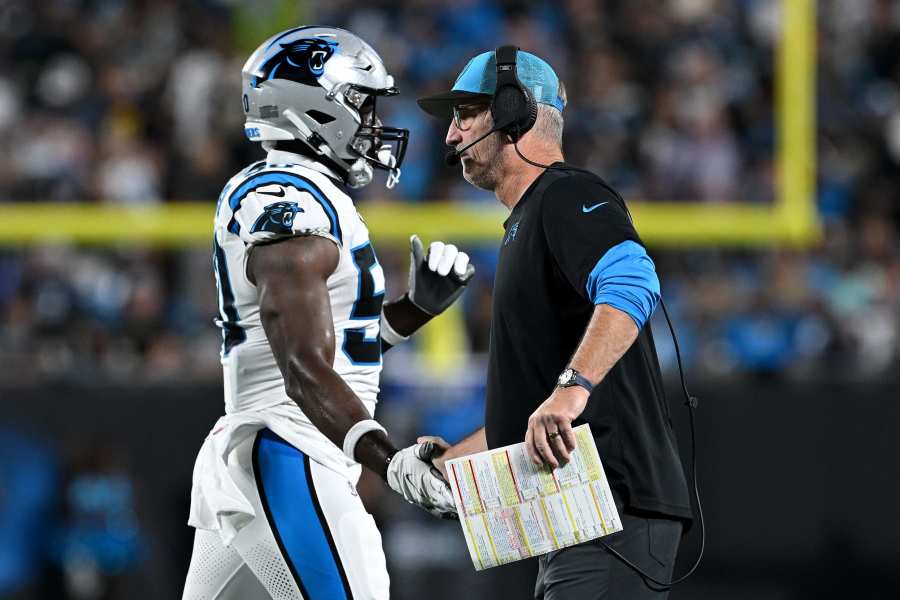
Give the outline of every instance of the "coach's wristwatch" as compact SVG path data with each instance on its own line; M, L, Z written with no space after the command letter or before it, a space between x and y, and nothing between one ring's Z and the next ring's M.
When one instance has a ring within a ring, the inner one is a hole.
M576 370L572 368L566 368L560 375L557 381L557 386L565 388L565 387L580 386L587 390L590 393L593 389L593 384Z

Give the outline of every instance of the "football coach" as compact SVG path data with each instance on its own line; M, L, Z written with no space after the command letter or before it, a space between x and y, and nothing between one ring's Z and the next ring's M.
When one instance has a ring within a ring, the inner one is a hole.
M650 584L605 548L608 544L656 579L670 581L681 535L692 519L688 490L666 401L655 347L648 321L659 300L660 288L654 265L634 227L623 199L598 176L565 163L562 151L563 112L567 94L553 69L539 57L509 45L471 58L449 92L419 99L419 106L432 116L451 119L446 137L448 164L460 163L466 182L492 192L510 212L505 222L494 283L486 403L485 426L445 452L437 467L450 458L524 441L532 461L554 468L567 461L576 444L572 426L589 423L621 515L624 531L540 556L535 599L666 599L669 591Z

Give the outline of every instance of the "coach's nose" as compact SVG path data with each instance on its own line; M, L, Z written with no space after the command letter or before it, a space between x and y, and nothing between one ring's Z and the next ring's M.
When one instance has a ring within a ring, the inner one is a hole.
M462 133L456 126L455 122L451 120L445 139L445 145L455 148L462 142Z

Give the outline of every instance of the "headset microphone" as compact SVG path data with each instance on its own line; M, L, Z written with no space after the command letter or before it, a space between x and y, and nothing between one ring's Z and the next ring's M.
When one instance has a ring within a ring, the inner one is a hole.
M460 161L460 156L456 150L448 150L444 158L444 162L446 166L451 167L457 165Z
M463 153L470 148L485 139L494 132L499 131L508 126L507 124L501 124L501 126L495 126L478 138L459 149L448 150L445 156L444 161L447 166L454 166L460 162L460 158Z

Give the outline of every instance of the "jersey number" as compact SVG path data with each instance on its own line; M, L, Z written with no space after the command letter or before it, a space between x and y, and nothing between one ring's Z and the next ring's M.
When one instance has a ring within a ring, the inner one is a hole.
M354 264L358 271L358 287L357 298L352 307L350 316L351 320L365 320L380 319L382 305L384 297L384 289L376 291L376 283L373 273L373 269L379 266L372 245L368 243L351 250ZM365 364L376 365L381 363L381 348L380 335L372 339L366 339L366 327L345 329L343 350L354 364Z

